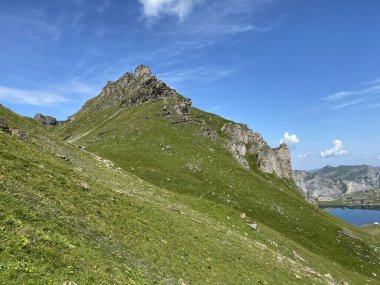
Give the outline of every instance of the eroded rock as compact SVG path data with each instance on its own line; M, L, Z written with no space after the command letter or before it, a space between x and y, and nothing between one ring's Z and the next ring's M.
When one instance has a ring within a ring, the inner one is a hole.
M233 123L226 123L221 130L227 137L225 146L233 155L242 167L248 170L250 169L248 158L250 155L255 159L259 169L265 173L275 173L278 177L292 179L292 173L289 150L286 144L282 144L277 148L272 149L265 141L261 135L250 130L246 125Z
M9 133L11 132L9 127L8 126L6 122L3 118L0 118L0 131Z
M54 126L58 125L58 121L53 117L49 116L45 116L39 113L37 113L33 118L39 122L45 125L49 125Z

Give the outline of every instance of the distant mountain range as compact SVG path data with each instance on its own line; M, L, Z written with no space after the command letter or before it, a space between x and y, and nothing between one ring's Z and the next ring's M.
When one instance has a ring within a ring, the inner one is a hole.
M308 198L321 201L334 199L357 192L364 191L372 191L380 188L380 168L366 165L361 165L359 166L336 166L338 167L327 166L319 170L307 171L301 171L297 170L293 171L293 177L298 187L301 188Z

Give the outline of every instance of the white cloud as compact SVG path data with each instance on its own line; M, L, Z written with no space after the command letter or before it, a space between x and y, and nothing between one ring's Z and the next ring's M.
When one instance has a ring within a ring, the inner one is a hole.
M174 15L178 17L182 20L191 12L193 8L199 1L197 0L139 0L143 6L143 10L144 14L147 18L157 18L163 15Z
M309 157L310 153L305 153L303 154L299 154L297 157L297 158L302 159Z
M285 143L289 144L290 145L298 144L299 142L299 140L296 134L290 134L287 132L285 132L283 137L280 141L280 144Z
M67 102L66 98L60 95L54 93L46 92L31 91L12 88L0 86L0 99L6 101L13 103L20 104L25 104L39 106L49 106Z
M380 155L379 153L378 158L380 161Z
M331 148L320 153L320 157L324 158L328 157L337 156L342 156L347 154L348 153L347 150L344 149L343 143L341 140L335 139L333 142L334 146Z

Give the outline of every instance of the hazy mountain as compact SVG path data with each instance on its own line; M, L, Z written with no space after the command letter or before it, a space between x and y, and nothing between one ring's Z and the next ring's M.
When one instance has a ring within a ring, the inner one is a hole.
M380 169L376 167L363 165L359 166L340 166L336 167L328 166L313 172L307 171L294 171L293 176L296 183L304 192L309 198L320 200L331 199L335 199L339 197L357 192L377 189L380 188Z

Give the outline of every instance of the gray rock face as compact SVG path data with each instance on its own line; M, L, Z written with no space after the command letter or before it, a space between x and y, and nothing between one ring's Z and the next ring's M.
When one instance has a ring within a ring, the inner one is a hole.
M9 133L11 132L10 129L7 124L5 120L1 118L0 119L0 131Z
M39 113L37 113L33 118L39 122L45 125L51 125L53 126L58 125L58 121L54 118L50 116L45 116Z
M181 96L174 90L168 87L165 83L153 76L149 67L142 65L136 68L136 69L134 74L128 72L116 81L109 81L105 87L102 90L99 96L94 99L87 102L84 107L94 106L99 109L107 109L114 106L135 106L150 101L159 101L168 98L176 98Z
M286 144L281 144L279 148L272 149L264 140L261 135L250 130L246 125L232 123L228 123L223 126L222 131L227 137L227 140L225 146L233 155L243 168L249 169L248 157L252 156L256 158L256 162L260 170L266 173L273 173L282 178L292 179L292 172L289 149Z
M369 166L341 166L335 167L327 166L315 172L300 171L294 171L293 174L294 180L298 187L302 189L308 198L315 200L326 200L335 199L347 194L349 194L360 191L371 190L380 188L380 169Z

